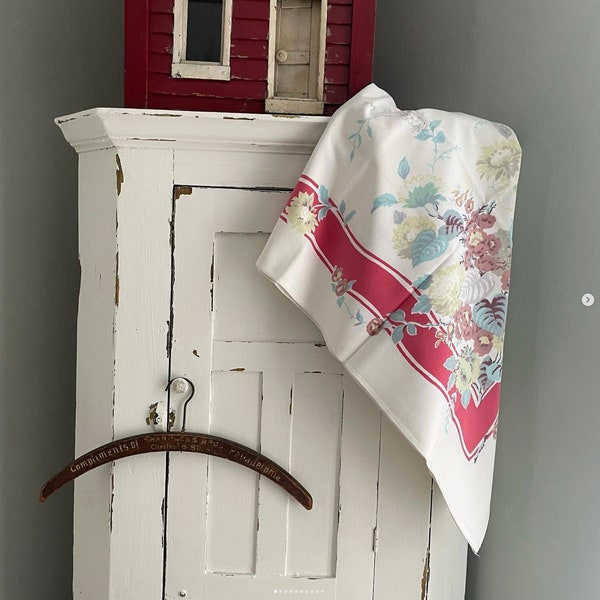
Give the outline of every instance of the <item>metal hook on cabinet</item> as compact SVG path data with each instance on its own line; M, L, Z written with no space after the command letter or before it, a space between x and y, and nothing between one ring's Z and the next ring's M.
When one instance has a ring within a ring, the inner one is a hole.
M187 408L195 393L195 387L192 381L185 377L178 377L171 379L165 389L167 392L171 387L171 391L175 393L185 393L190 391L190 395L186 400L183 406L182 417L182 423L181 432L185 432L186 428Z

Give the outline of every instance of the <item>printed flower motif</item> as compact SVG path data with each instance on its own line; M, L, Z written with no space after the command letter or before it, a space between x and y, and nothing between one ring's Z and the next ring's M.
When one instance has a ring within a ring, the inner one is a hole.
M467 304L460 307L456 313L454 320L456 331L459 337L467 340L470 336L470 329L473 325L472 318L472 313L471 306Z
M313 209L313 204L314 194L301 191L290 202L286 209L288 221L295 230L302 234L310 233L314 230L317 224L317 217Z
M503 350L504 341L503 337L498 336L494 334L492 344L494 349L498 354L502 354Z
M517 141L514 138L509 140L504 140L488 147L484 148L482 153L477 162L477 170L481 178L493 181L503 187L507 187L518 173L521 159L521 150Z
M461 352L460 356L457 358L456 375L456 382L455 384L458 391L464 396L471 386L477 379L479 375L480 365L480 360L470 347L464 347Z
M369 336L374 336L378 334L383 328L385 323L385 319L381 318L373 318L366 326L366 330Z
M343 270L340 266L336 266L333 271L331 277L333 282L337 282L340 281L343 277Z
M337 282L335 289L335 294L339 297L343 296L348 289L348 282L346 279L342 279Z
M447 337L446 334L442 330L438 329L435 334L436 339L434 343L434 348L438 348L442 343L447 341Z
M494 255L498 253L502 244L499 238L495 235L486 233L482 240L482 244L484 247L484 252Z
M483 273L494 271L498 268L498 263L497 259L493 256L489 254L484 254L477 257L474 262L476 268L480 270Z
M440 315L447 318L453 317L461 305L461 291L465 275L464 268L459 264L455 264L443 269L441 269L433 274L431 284L428 290L428 294L431 300L433 310Z
M487 213L478 213L474 220L478 226L482 229L489 229L493 227L496 222L496 218L494 215Z
M413 133L417 133L421 131L430 129L429 122L425 116L421 111L415 110L413 111L408 111L406 115L406 119Z
M508 291L510 283L510 270L505 270L502 274L501 278L501 282L502 290L504 291Z
M477 327L475 331L473 332L472 339L474 343L474 349L477 354L481 356L485 356L491 351L493 347L494 335L491 333L481 328Z
M428 230L436 232L437 228L436 222L432 218L424 216L412 216L404 219L400 224L395 226L393 233L392 244L397 254L402 258L411 258L411 251L412 245L417 236L422 232Z

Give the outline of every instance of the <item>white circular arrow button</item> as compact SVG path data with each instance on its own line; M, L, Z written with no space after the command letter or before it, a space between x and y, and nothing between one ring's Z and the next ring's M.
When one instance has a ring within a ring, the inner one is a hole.
M589 293L586 293L582 295L581 301L584 306L589 307L593 305L595 301L595 298L593 294Z

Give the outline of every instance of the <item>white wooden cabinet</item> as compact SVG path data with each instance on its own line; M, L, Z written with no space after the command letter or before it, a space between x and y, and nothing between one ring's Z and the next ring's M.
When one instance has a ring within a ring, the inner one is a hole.
M80 249L82 276L79 317L76 451L78 455L110 440L148 431L149 405L167 406L166 384L172 376L186 376L196 384L196 394L188 409L187 430L219 434L261 451L295 475L314 496L314 509L308 512L268 480L233 463L201 455L171 452L130 457L92 471L75 481L74 598L89 600L255 600L306 595L332 600L452 600L463 598L467 548L422 460L328 352L314 324L255 271L254 262L325 125L326 118L257 116L99 109L56 120L79 155ZM181 407L174 395L171 406L176 412L175 430L181 426Z

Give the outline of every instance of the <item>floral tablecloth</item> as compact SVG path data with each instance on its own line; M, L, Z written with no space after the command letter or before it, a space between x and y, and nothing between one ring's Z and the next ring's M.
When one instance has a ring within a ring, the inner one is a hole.
M467 115L436 110L398 110L389 94L371 84L336 111L290 197L256 266L317 323L329 349L424 457L443 494L453 516L472 548L478 551L488 523L499 403L512 245L512 223L522 149L509 127Z

